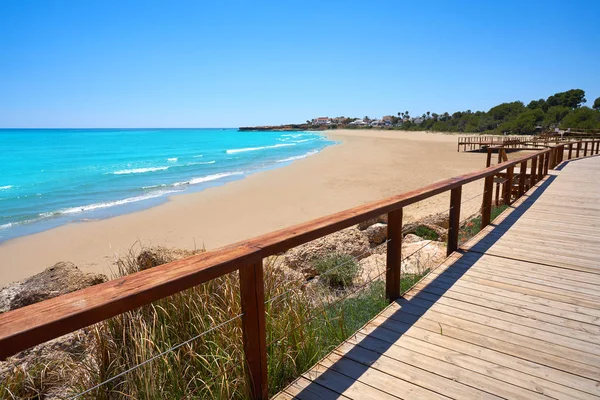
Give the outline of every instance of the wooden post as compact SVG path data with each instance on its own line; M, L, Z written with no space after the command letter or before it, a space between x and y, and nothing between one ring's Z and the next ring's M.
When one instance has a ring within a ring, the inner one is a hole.
M568 156L568 160L571 160L572 159L573 143L569 143L569 149Z
M387 248L386 271L386 297L391 303L400 297L401 263L402 229L403 209L401 209L388 213L388 220L387 235L388 239Z
M488 146L487 150L487 154L486 167L490 167L491 165L491 158L492 152L491 154L491 150Z
M511 167L507 168L507 176L504 189L505 189L504 195L504 199L503 204L508 205L512 204L511 203L512 192L513 182L513 177L514 167Z
M539 179L537 180L541 180L545 175L545 172L546 164L548 153L543 153L545 154L541 155L540 165L539 172Z
M584 156L585 158L588 154L588 141L585 141L584 148Z
M551 169L554 167L554 164L556 156L556 149L557 148L553 147L551 148L550 149L550 153L549 157L548 168Z
M251 388L253 399L268 399L266 335L265 322L264 291L263 271L262 260L254 264L245 266L239 269L241 304L243 314L242 318L243 338L243 342L247 373Z
M534 186L536 184L537 180L537 169L538 157L536 156L531 159L532 164L530 176L530 188Z
M449 221L448 235L447 252L447 257L456 250L458 249L459 224L460 224L460 212L461 202L462 186L460 186L451 190L450 202Z
M581 148L581 142L577 142L576 153L576 158L579 158L579 156Z
M527 161L525 161L520 164L519 184L518 193L518 198L522 197L525 191L525 182L527 165Z
M485 228L486 226L490 224L491 220L492 199L493 191L493 184L494 176L492 175L486 177L484 183L484 189L481 214L482 214L481 225L481 229Z
M544 175L545 177L548 173L549 168L550 152L549 152L545 154L544 163L543 177Z

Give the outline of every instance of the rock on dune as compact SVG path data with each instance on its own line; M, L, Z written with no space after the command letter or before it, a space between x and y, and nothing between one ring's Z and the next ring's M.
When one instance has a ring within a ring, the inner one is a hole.
M381 244L387 240L387 225L382 223L375 223L364 230L363 233L368 239L371 245L375 246Z
M445 244L441 242L425 240L415 235L411 235L410 241L404 241L402 247L402 253L401 274L422 274L429 269L437 267L446 257L446 253ZM382 251L363 259L358 263L361 267L361 271L355 283L360 284L373 280L385 280L386 256L385 246Z
M144 270L188 257L204 252L204 249L192 251L191 250L173 249L160 246L155 246L142 250L136 259L139 270Z
M348 254L353 256L360 260L370 255L370 248L369 241L365 235L355 227L351 227L294 248L288 251L284 256L284 261L287 266L298 271L302 272L305 278L311 278L317 275L317 271L313 267L313 262L319 259L335 254Z
M380 216L363 222L362 222L357 225L358 229L362 231L373 225L377 223L387 224L388 220L388 218L387 214L384 214Z
M103 282L107 280L106 276L99 274L91 274L82 272L77 266L70 262L60 262L29 278L12 284L0 290L0 312L4 312L22 307L64 294L76 291Z

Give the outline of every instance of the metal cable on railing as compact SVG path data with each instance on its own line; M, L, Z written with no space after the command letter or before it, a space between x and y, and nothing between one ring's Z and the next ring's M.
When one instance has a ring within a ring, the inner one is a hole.
M369 284L378 279L388 271L386 269L373 278L369 280L363 284L354 288L354 290L348 292L334 301L329 303L317 310L316 314L299 324L291 328L290 331L295 331L316 319L316 318L321 316L324 311L346 299L351 295L354 294L368 286ZM277 342L284 340L288 336L282 336L267 343L267 347Z
M321 272L320 275L324 275L335 271L344 266L357 261L363 256L367 254L371 253L376 249L390 242L389 238L382 243L374 247L369 249L354 257L333 267L328 270ZM295 291L305 286L311 282L311 280L307 280L292 288L265 301L265 304L269 304L293 291Z
M176 350L185 345L190 343L211 332L221 327L242 317L245 313L241 313L219 324L214 326L207 330L183 342L171 347L156 355L102 382L76 395L69 398L70 399L76 399L99 388L104 385L115 380L116 379L123 376L136 369L147 364L152 361L169 353Z
M291 331L294 331L319 317L326 310L337 304L363 289L376 280L380 278L390 270L390 268L385 268L385 269L372 278L369 279L364 283L356 287L352 291L347 291L344 295L329 303L324 305L315 311L315 315L302 322L302 325L298 325L291 328ZM425 248L434 241L429 239L426 243L400 260L401 264L408 259ZM286 337L281 337L268 342L267 347L277 342L282 341ZM304 285L310 283L310 280L301 284ZM294 289L285 292L282 294L288 294ZM358 261L356 257L353 257L352 261ZM389 242L389 239L382 244ZM276 296L281 298L281 295Z

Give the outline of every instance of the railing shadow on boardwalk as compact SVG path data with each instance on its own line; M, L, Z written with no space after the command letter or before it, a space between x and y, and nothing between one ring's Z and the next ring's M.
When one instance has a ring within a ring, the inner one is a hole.
M550 176L544 181L539 183L537 188L533 193L524 195L526 199L520 204L512 209L510 214L496 225L492 223L494 235L494 239L483 243L479 242L474 245L465 253L470 256L461 258L461 268L448 267L411 299L400 298L395 302L402 307L388 317L385 322L379 325L349 351L343 357L362 361L355 363L350 379L336 382L336 391L342 394L369 369L371 364L377 361L387 349L391 348L394 344L405 333L471 268L515 223L536 201L556 178L556 176ZM344 373L344 369L339 359L317 378L317 381L323 381L336 380L336 375ZM376 351L365 352L361 345L363 341L375 337L379 337L378 332L386 335L386 341L380 340L381 344ZM299 398L310 398L315 395L315 386L321 386L313 381L295 396ZM427 302L417 301L424 299L419 295L427 290ZM387 328L387 324L392 319L393 328ZM374 355L369 359L365 358L367 353ZM385 387L377 389L385 391Z

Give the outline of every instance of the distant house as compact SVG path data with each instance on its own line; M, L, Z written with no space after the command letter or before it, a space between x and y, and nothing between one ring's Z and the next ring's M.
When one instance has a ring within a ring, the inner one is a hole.
M385 125L385 121L381 120L375 120L370 123L370 126L383 126Z
M331 123L331 119L327 117L319 117L312 120L312 122L313 125L320 125L329 124Z
M349 123L351 125L367 125L367 123L362 119L357 119Z
M414 124L421 124L424 120L423 118L419 117L415 118L413 118L412 121Z
M392 123L395 117L396 119L396 117L390 115L382 117L382 120L388 122Z

